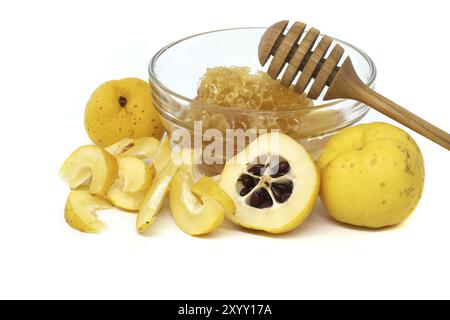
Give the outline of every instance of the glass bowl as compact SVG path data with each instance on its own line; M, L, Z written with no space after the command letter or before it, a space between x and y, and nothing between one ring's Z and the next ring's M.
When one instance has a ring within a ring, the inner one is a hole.
M196 96L200 79L208 68L219 66L248 66L252 71L267 70L259 65L257 52L259 41L266 28L236 28L207 32L185 38L168 45L157 52L151 60L149 66L149 74L153 101L167 132L170 136L177 130L185 130L193 134L195 120L203 120L203 129L212 128L220 130L241 128L268 129L278 129L303 144L313 157L317 156L328 138L338 131L355 123L364 117L369 109L366 105L350 100L323 101L319 99L314 101L314 107L279 111L263 111L216 106L197 102L192 99ZM374 87L376 75L376 67L367 54L352 45L337 39L333 40L340 44L351 59L360 78L370 87Z

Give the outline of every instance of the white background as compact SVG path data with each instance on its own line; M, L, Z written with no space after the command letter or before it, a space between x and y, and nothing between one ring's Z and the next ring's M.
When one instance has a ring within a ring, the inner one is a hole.
M377 90L446 130L450 132L449 86L450 72L448 31L450 27L448 1L260 1L129 1L2 1L0 5L0 84L1 131L0 186L0 298L239 298L260 299L308 298L450 298L450 171L450 153L413 133L424 154L426 165L426 185L422 200L412 217L403 226L381 231L368 231L343 226L331 221L319 207L301 228L289 234L278 237L244 231L227 224L210 237L194 239L177 229L168 211L164 211L146 236L137 235L134 230L135 216L112 211L99 214L110 228L100 235L86 235L68 228L62 216L68 189L57 177L59 167L73 149L89 142L83 128L84 106L92 91L103 81L130 76L147 79L147 64L152 54L163 45L188 35L209 30L241 26L265 26L282 19L305 21L326 33L353 43L368 52L378 66ZM381 119L374 111L366 120Z

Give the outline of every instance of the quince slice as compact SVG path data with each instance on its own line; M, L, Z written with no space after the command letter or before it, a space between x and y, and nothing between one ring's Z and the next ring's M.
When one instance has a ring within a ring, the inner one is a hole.
M234 210L234 204L225 192L221 190L217 182L210 178L205 177L195 184L190 170L191 166L183 165L176 173L170 185L170 207L175 220L180 229L186 233L192 235L201 235L209 233L217 229L223 221L225 214L225 210ZM233 207L233 209L229 208L228 206Z
M160 144L159 140L153 137L145 137L138 139L134 140L134 141L130 147L122 152L122 155L127 156L134 156L144 160L151 160L155 154Z
M147 165L141 160L135 157L129 156L124 156L117 159L119 167L118 171L117 180L119 180L123 186L123 191L132 193L147 190L151 183L155 175L155 171L153 165L149 166Z
M75 190L70 193L65 206L65 218L68 224L75 229L83 232L96 233L102 231L105 227L104 223L97 219L95 212L97 210L111 209L112 207L105 199L100 196L91 195L88 191L82 190Z
M118 169L117 161L113 156L98 146L89 145L87 146L83 146L74 151L64 163L60 170L60 176L69 184L70 188L75 189L85 183L89 184L89 192L92 194L96 194L105 195L115 180Z
M130 211L138 211L141 206L146 194L146 190L138 192L132 193L123 191L121 187L115 184L114 183L110 190L108 191L107 196L113 205L119 208Z
M105 150L116 156L122 156L120 155L128 156L132 156L137 157L143 160L151 160L154 156L158 149L160 145L160 141L153 137L145 137L137 139L126 138L120 141L105 148Z
M161 141L160 141L153 137L145 137L138 139L133 139L127 138L105 148L106 151L116 156L132 156L137 157L147 162L153 163L157 172L161 171L167 163L171 156L172 151L171 148L170 141L166 135Z
M117 156L122 154L134 146L134 142L135 140L130 138L126 138L106 147L105 148L106 151L113 155Z
M156 170L156 172L160 172L166 165L169 162L172 155L172 151L170 141L167 135L165 136L164 136L157 149L152 160Z
M146 193L154 177L155 173L153 166L148 166L141 160L135 157L124 156L117 159L119 167L117 178L107 194L108 197L113 204L118 207L126 210L135 211L139 210Z
M220 187L218 182L212 178L206 176L202 176L197 183L192 185L192 192L199 196L203 194L206 194L212 197L217 201L218 201L225 211L225 214L230 215L234 215L236 211L236 207L233 201L224 190Z
M158 172L143 201L137 218L136 225L137 230L141 233L145 232L149 226L154 222L156 215L160 210L164 201L166 195L168 191L170 183L173 177L181 164L180 158L174 155L174 158L170 157L168 162L162 170Z

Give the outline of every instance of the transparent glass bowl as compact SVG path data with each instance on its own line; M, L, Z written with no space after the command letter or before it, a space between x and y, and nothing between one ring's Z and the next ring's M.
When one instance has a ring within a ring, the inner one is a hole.
M208 68L219 66L248 66L252 71L267 70L259 65L257 50L260 39L266 28L237 28L207 32L182 39L163 48L154 55L149 65L149 73L153 102L169 135L175 130L184 129L192 133L194 126L194 120L203 120L203 129L212 128L223 130L230 128L278 129L292 137L304 145L314 157L319 153L327 139L336 132L355 123L365 116L369 108L364 104L349 100L340 100L328 101L316 100L312 108L285 111L262 111L215 106L197 102L193 100L197 93L199 81ZM375 83L376 69L371 59L361 50L341 40L333 40L343 46L347 55L351 58L358 74L365 83L373 88Z

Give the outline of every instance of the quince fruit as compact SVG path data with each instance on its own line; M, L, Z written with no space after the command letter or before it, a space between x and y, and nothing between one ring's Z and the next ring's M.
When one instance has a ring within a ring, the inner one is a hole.
M401 129L386 123L372 123L359 125L342 130L329 140L317 163L321 171L322 182L320 196L330 215L335 219L341 222L357 226L372 228L379 228L399 224L408 218L418 204L424 185L424 166L422 154L416 143L410 135Z
M101 85L94 91L87 104L85 112L85 127L88 135L95 144L104 147L117 142L125 138L138 138L149 136L160 139L164 133L164 129L160 121L158 114L153 105L151 97L151 89L148 83L142 80L135 78L124 78L126 79L109 81Z

